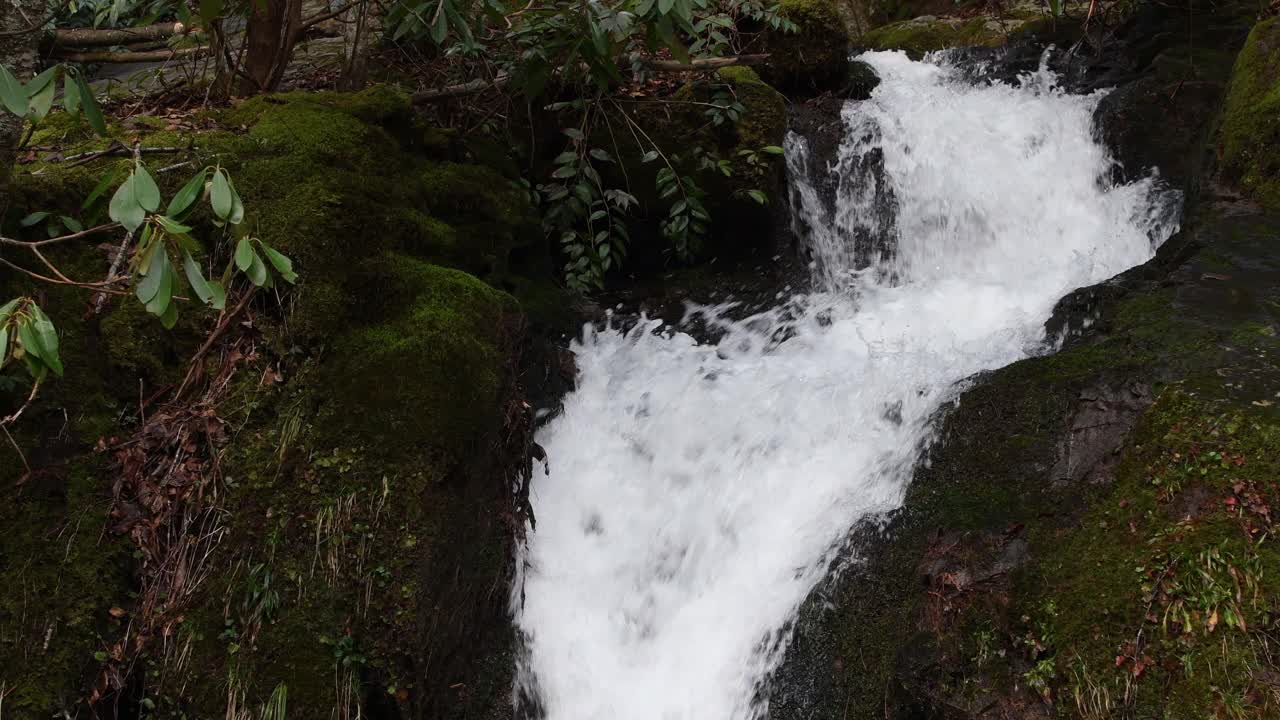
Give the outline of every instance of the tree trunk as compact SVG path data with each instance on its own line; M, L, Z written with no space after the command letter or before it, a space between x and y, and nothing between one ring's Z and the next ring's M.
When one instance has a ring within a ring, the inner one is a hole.
M243 76L239 85L239 94L248 95L276 90L292 56L293 47L301 30L301 0L264 0L252 3L246 32Z
M20 80L25 81L32 77L37 65L37 45L41 35L38 28L30 32L21 32L30 29L44 19L45 7L43 0L0 0L0 62ZM21 138L24 122L4 109L0 109L0 217L6 212L10 174L16 155L16 147Z

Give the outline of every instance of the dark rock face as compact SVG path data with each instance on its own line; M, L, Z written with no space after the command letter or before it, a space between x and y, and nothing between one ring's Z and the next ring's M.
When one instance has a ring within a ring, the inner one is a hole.
M1186 647L1196 661L1213 656L1182 630L1164 631L1143 612L1178 601L1167 579L1223 541L1235 558L1277 559L1227 530L1236 517L1224 513L1222 499L1271 472L1264 445L1280 435L1272 407L1280 387L1279 303L1280 261L1264 237L1278 235L1277 217L1212 194L1211 133L1235 54L1250 24L1252 8L1233 5L1194 9L1214 43L1190 43L1172 28L1187 12L1150 4L1101 45L1078 48L1068 78L1072 89L1118 86L1098 108L1097 127L1120 160L1117 179L1136 179L1158 166L1165 182L1184 191L1188 202L1183 231L1167 241L1155 259L1106 283L1076 291L1061 301L1047 329L1064 340L1061 351L986 374L939 418L939 439L920 464L903 508L851 532L843 570L815 591L798 618L786 659L767 690L772 719L881 717L900 719L1103 717L1095 708L1138 717L1209 717L1223 700L1177 659L1173 647ZM1246 667L1233 650L1208 662L1238 668L1246 717L1268 718L1266 667ZM1239 469L1209 468L1202 474L1171 483L1188 457L1208 447L1243 458ZM792 126L825 131L819 106L796 110ZM1213 429L1241 422L1254 429L1248 438L1219 440ZM1009 49L1013 65L1025 69L1039 51ZM1265 623L1266 603L1241 611Z

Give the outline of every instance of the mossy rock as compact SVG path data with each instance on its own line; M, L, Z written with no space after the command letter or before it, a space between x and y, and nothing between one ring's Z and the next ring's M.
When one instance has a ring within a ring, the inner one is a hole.
M986 47L997 47L1004 44L1012 32L1022 27L1025 21L1018 19L1001 20L987 17L979 17L967 19L929 16L924 16L913 19L897 22L875 28L862 37L861 44L868 50L903 50L911 57L918 59L929 52L952 48L981 46Z
M381 322L352 329L336 340L333 357L326 363L333 388L332 398L321 411L329 418L320 422L330 443L356 442L394 457L410 448L433 447L461 453L468 443L484 435L499 400L508 339L507 324L520 313L513 298L460 271L436 266L406 256L387 254L364 269L360 291L375 298L367 307Z
M303 717L324 717L343 701L334 686L335 673L358 686L354 698L366 708L407 718L509 717L513 639L506 615L513 523L501 436L513 380L510 359L521 312L512 298L465 273L399 254L385 253L359 271L353 290L368 299L368 316L335 339L327 356L298 368L294 380L279 389L242 388L261 408L224 466L237 485L226 501L228 537L212 558L209 585L180 632L193 643L195 658L177 686L157 689L157 700L203 717L224 712L227 689L205 677L232 677L251 705L261 704L281 683L289 688L289 711ZM278 602L265 609L242 601L265 577L281 589ZM245 577L245 561L257 568L255 581Z
M1280 18L1271 18L1256 24L1237 58L1222 114L1220 137L1221 168L1225 179L1239 185L1246 193L1268 207L1280 207Z
M769 63L763 69L764 76L772 84L789 92L815 92L840 85L847 73L851 36L846 17L848 9L838 0L781 0L777 12L799 28L793 34L770 30L766 37L766 51L770 54Z
M409 252L484 276L508 271L511 251L540 241L536 217L525 195L508 179L489 167L461 162L466 151L447 134L417 125L405 96L382 86L354 94L299 92L256 98L218 116L220 122L247 127L247 136L201 148L211 159L224 157L249 212L249 221L264 240L292 257L303 280L296 297L291 326L303 338L317 338L336 331L355 311L347 285L352 268L387 251Z

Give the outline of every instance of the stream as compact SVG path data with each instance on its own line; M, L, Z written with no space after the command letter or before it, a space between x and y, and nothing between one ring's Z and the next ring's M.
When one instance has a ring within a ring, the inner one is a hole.
M818 171L834 174L835 198L820 194L804 137L791 136L786 147L795 218L812 256L812 286L768 311L742 319L730 305L690 306L688 313L715 330L713 343L650 319L587 328L573 347L579 370L577 388L539 438L551 462L548 476L537 475L530 497L538 521L523 550L523 577L513 603L524 645L516 694L549 720L748 720L765 716L767 679L783 657L795 610L834 567L849 560L845 539L857 521L899 507L939 409L958 398L966 378L1054 348L1043 327L1059 297L1145 262L1177 226L1178 197L1151 178L1125 185L1110 184L1111 156L1095 139L1092 114L1101 96L1062 92L1045 64L1013 85L982 81L936 57L918 63L897 52L862 55L883 80L869 99L844 106L845 135L837 156L819 164Z

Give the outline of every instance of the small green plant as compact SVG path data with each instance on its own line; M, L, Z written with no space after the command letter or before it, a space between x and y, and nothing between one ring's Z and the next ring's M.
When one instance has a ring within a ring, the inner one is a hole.
M1036 662L1034 666L1023 675L1023 680L1029 688L1034 690L1047 702L1052 702L1052 684L1057 675L1056 664L1053 658L1045 658Z
M11 361L22 362L36 385L43 380L50 371L59 376L63 374L63 368L59 354L59 339L54 325L33 299L19 296L0 307L0 370Z
M276 685L267 701L264 705L259 715L260 720L287 720L287 709L288 689L286 684L282 682Z
M359 649L353 636L345 634L336 639L325 636L320 637L321 644L331 647L337 668L341 670L351 670L360 668L367 664L367 658Z

